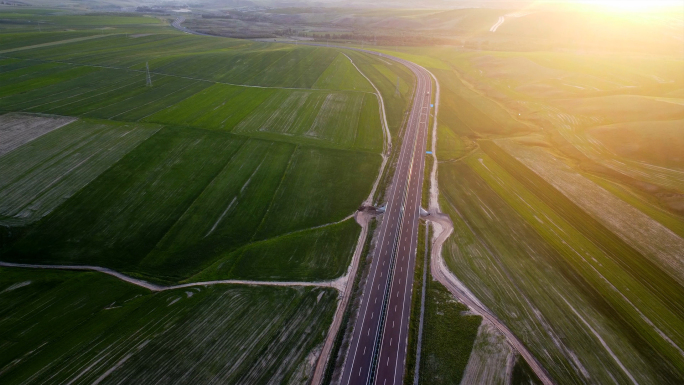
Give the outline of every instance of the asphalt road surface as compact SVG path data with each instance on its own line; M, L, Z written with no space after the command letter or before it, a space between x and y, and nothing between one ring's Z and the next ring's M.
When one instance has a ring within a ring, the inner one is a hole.
M413 71L417 80L412 108L405 132L398 163L390 190L389 198L380 231L380 239L371 263L370 272L364 291L357 320L354 326L350 349L346 358L341 379L341 384L363 384L396 385L402 384L404 376L413 281L422 190L432 84L429 73L413 63L386 55L381 55L403 64Z

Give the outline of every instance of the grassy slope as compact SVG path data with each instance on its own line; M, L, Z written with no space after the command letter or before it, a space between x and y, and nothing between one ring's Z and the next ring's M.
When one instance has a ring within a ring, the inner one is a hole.
M377 57L352 51L346 53L359 68L375 85L379 89L384 101L388 125L394 141L396 142L398 132L408 110L414 84L415 80L411 72L403 66L399 66L395 64L387 65L387 62ZM400 85L399 94L396 93L396 77L400 77ZM386 70L380 70L384 64Z
M520 175L507 173L514 163L502 159L497 163L481 152L461 162L440 164L440 190L446 195L441 206L454 219L456 230L445 246L445 256L451 270L521 338L559 383L588 382L630 381L617 360L641 383L680 383L684 375L682 355L663 335L684 347L678 301L673 301L671 295L678 297L681 288L661 272L647 267L632 268L628 265L646 262L629 252L615 250L621 243L611 234L590 230L591 218L571 219L584 215L581 211L567 208L557 195L543 189L542 181L520 184ZM464 52L452 47L402 49L427 58L421 62L440 79L441 91L438 154L441 161L459 159L477 146L471 139L486 137L517 136L538 125L546 131L562 130L562 136L591 150L584 142L575 142L573 138L588 126L643 117L643 108L652 107L647 113L654 119L681 119L681 106L653 98L658 96L677 97L676 89L682 85L681 60L633 55L603 55L548 52ZM603 182L621 193L621 197L679 233L681 219L651 205L653 201L609 180ZM525 381L524 365L518 363L514 371L514 382ZM624 113L617 107L625 101L630 103L630 111ZM612 357L596 336L601 336L616 358ZM571 109L586 116L571 115L563 109ZM538 141L537 145L552 146L553 142ZM592 380L581 377L586 370ZM549 195L542 199L536 193Z
M460 382L476 337L481 317L472 315L463 315L462 312L467 311L467 307L455 301L450 292L439 283L429 278L426 295L425 324L421 365L421 373L420 384L454 384Z
M329 222L340 220L353 212L370 192L370 183L380 164L380 158L374 154L358 153L330 150L323 150L312 147L298 147L292 158L278 190L274 196L261 226L254 236L255 239L265 239L280 233L298 230Z
M673 383L678 376L678 353L656 333L653 326L643 319L647 317L670 336L675 336L681 328L671 301L663 301L650 292L651 287L636 280L609 256L526 190L517 181L482 154L471 159L470 166L455 164L441 169L441 177L449 184L445 191L448 211L463 235L459 235L447 248L448 264L472 291L503 319L537 356L556 380L562 383L570 380L578 367L573 368L572 354L576 354L585 369L595 378L624 375L610 355L598 355L602 348L597 344L590 355L580 352L598 342L579 314L603 337L619 360L627 365L646 383ZM482 278L489 283L486 288L477 284ZM486 183L472 172L471 167L481 174ZM539 287L556 288L540 292ZM537 315L519 317L522 308L522 314ZM564 341L559 346L554 340ZM515 305L519 310L508 309ZM654 361L653 356L662 357Z
M372 87L358 72L347 57L340 53L325 71L321 74L312 88L319 89L344 90L349 90L371 92L375 92Z
M664 121L638 122L597 127L588 130L587 134L598 140L610 150L620 156L664 167L684 170L684 155L681 154L681 150L684 146L684 120L668 120Z
M303 231L250 243L232 252L225 253L212 265L197 275L192 277L190 281L201 281L225 278L235 278L257 280L330 280L345 274L358 238L360 230L358 225L350 219L341 223Z
M98 273L42 272L3 268L0 273L0 340L3 346L0 356L0 381L5 384L29 383L34 384L70 381L89 383L101 379L103 383L130 382L157 382L196 383L214 380L224 383L267 383L275 379L282 381L293 380L311 349L322 341L335 308L335 293L331 290L225 286L200 287L157 293L152 293Z

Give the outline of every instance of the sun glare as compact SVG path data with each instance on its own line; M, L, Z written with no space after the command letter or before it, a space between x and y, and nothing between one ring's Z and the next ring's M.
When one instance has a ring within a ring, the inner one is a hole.
M608 10L616 11L635 12L656 10L668 8L678 7L684 9L684 0L576 0L573 2L577 3L591 5L599 7Z

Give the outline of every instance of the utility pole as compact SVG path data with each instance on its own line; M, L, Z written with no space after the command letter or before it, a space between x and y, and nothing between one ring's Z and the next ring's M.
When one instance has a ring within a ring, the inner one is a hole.
M152 87L152 83L151 76L149 70L149 66L147 61L146 64L146 86L148 87Z

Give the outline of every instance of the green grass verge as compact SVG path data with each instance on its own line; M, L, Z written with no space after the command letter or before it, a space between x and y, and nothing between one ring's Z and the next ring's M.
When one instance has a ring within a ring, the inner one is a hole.
M194 277L189 281L204 281L218 279L233 278L257 280L302 281L332 280L345 274L350 262L361 229L352 218L340 223L294 233L249 244L222 256L213 264Z
M468 310L467 306L459 303L455 300L449 291L438 282L430 278L427 283L425 318L422 355L419 384L455 384L460 382L472 350L482 318L478 316L461 314Z

